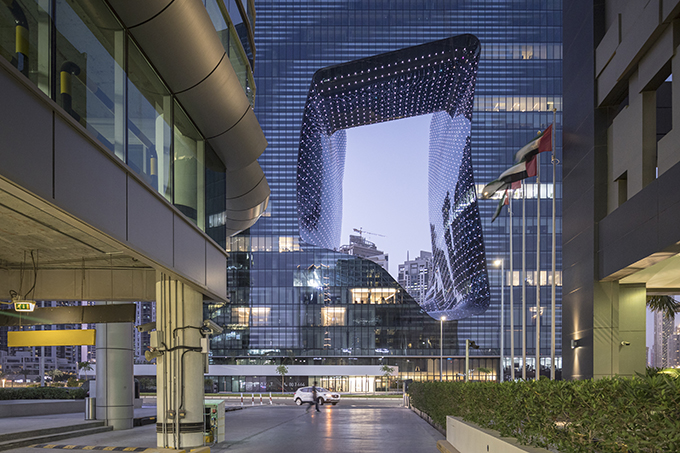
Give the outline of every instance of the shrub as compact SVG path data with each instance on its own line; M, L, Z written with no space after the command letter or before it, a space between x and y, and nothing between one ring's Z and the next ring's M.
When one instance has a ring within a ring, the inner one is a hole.
M29 387L25 388L9 388L0 389L0 400L15 400L38 399L84 399L86 395L86 391L81 388L66 388L44 387Z
M548 380L498 383L492 382L437 382L413 383L408 387L412 405L429 415L438 424L446 427L446 415L456 416L485 428L495 429L503 436L515 437L522 444L554 449L562 453L611 452L661 452L680 451L680 380L664 374L637 378L619 378L579 381L552 381Z

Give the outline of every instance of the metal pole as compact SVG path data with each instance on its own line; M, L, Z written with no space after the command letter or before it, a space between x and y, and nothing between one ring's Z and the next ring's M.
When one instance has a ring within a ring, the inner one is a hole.
M521 314L522 320L522 379L526 381L526 302L526 186L524 183L522 190L522 268L522 312Z
M466 339L465 342L465 377L464 382L468 382L469 378L469 341L471 340Z
M536 154L536 160L537 173L536 178L537 192L537 220L536 241L537 245L536 260L536 277L535 281L536 287L536 349L535 380L539 380L540 376L540 322L541 318L540 313L540 290L541 286L540 269L541 269L540 262L541 215L540 172L540 152Z
M440 382L444 381L443 380L443 324L444 316L440 317Z
M553 185L552 208L552 277L551 310L551 371L550 376L551 380L556 380L556 366L555 361L556 357L555 353L556 345L556 256L556 198L557 194L556 187L556 167L557 163L555 142L556 126L556 108L553 108L552 147Z
M503 366L504 352L504 289L505 285L504 270L504 259L501 259L501 299L500 322L500 382L503 382L504 378L504 370Z
M514 194L514 190L511 190L510 202L508 212L509 210L509 248L510 256L509 260L510 268L510 331L511 378L513 382L515 379L515 372L514 363L515 353L514 330L514 303L513 305L514 298L513 291L514 293L513 254L513 231L512 208L512 202Z

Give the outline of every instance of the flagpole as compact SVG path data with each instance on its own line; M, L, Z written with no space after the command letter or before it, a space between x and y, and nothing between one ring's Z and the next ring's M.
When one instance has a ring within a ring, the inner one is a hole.
M551 322L551 380L556 380L556 375L555 353L556 347L556 258L556 179L556 165L557 165L555 140L556 132L556 108L553 108L553 121L551 141L552 151L553 190L552 201L552 265Z
M536 242L537 246L536 263L536 276L535 280L536 290L536 349L535 378L537 382L540 378L540 322L541 318L540 313L540 291L541 287L540 270L541 269L540 262L541 215L540 172L540 151L535 155L536 163L536 180L537 190L536 194L537 202L537 219Z
M512 204L514 194L514 190L511 190L511 193L508 210L509 214L509 241L510 239L509 249L510 257L509 255L510 285L510 338L511 360L511 380L515 381L515 350L514 327L514 306L513 302L514 298L513 294L514 292L514 278L513 255L513 227Z
M526 189L527 185L525 183L522 188L522 315L522 379L526 381L526 299Z

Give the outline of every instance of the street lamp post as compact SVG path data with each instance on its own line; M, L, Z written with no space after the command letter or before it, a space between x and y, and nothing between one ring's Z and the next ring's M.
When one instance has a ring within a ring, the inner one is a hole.
M471 347L474 349L479 349L479 347L474 341L467 339L465 341L465 377L464 382L468 382L469 378L469 348Z
M501 296L500 319L500 371L499 376L500 382L504 382L504 370L503 366L504 352L504 285L505 287L504 278L505 277L504 270L504 259L498 259L494 261L494 266L501 266Z
M445 316L441 316L440 319L440 382L444 381L443 380L443 322L446 318Z

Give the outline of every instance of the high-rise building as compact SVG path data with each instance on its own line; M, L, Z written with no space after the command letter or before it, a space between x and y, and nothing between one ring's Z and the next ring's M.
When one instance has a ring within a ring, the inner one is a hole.
M673 332L669 335L667 349L668 358L668 362L667 366L676 368L680 367L680 326L674 326Z
M557 109L557 158L561 158L562 4L560 0L517 2L446 0L410 1L383 0L369 1L351 0L330 2L263 0L257 2L257 55L255 71L258 93L255 110L270 145L259 159L273 191L267 211L257 224L225 245L230 254L228 281L231 304L215 313L215 321L228 327L224 335L212 341L212 364L229 364L227 381L220 381L220 389L235 390L276 380L263 368L247 367L283 363L308 366L293 373L306 378L333 375L335 388L347 388L359 371L349 365L378 366L385 363L398 366L400 378L433 379L439 376L440 319L434 319L378 265L330 250L335 246L320 247L301 242L300 196L296 187L305 106L317 71L373 56L468 33L476 35L481 45L471 126L471 165L477 190L513 164L513 154L553 121L553 108ZM522 226L520 202L515 201L514 234L514 268L508 272L514 282L515 356L521 356L521 230L527 229L527 306L535 305L536 234L541 231L541 325L541 364L547 365L550 352L550 294L549 279L552 226L547 216L540 220L540 230L536 226L536 191L533 179L527 183L526 228ZM491 305L485 312L465 319L444 322L444 380L461 376L465 339L473 339L482 347L475 352L473 368L486 367L498 370L500 339L500 270L489 271ZM504 258L509 263L509 227L506 213L493 223L489 223L497 201L477 201L474 192L470 201L478 204L487 259ZM558 168L556 191L544 177L542 212L549 217L551 196L560 197L561 172ZM535 355L535 320L526 309L528 364L532 365ZM505 369L510 367L509 288L505 288ZM557 267L561 268L561 213L557 204ZM561 355L559 326L561 286L557 286L557 357ZM316 222L318 211L304 211L304 221ZM346 111L348 116L370 116L368 109ZM550 160L543 155L543 175L550 174ZM380 203L379 197L373 197L366 203ZM331 140L343 141L340 135L331 135ZM343 368L321 368L325 365L337 365ZM433 99L423 98L423 105ZM408 216L407 206L401 215Z
M672 349L675 345L672 337L675 332L675 319L665 317L663 313L655 312L653 316L654 318L654 337L652 361L652 366L664 368L671 366Z
M429 282L432 265L432 252L421 251L419 256L412 260L407 259L404 263L399 265L398 270L398 283L420 304L424 303L429 286Z
M680 218L678 179L680 175L680 115L675 114L680 110L680 58L678 54L677 26L680 13L677 2L634 0L574 0L564 5L564 79L569 81L564 87L564 161L563 232L564 261L563 342L575 347L563 350L565 378L574 379L599 378L616 375L631 376L645 372L645 319L647 295L677 294L677 282L672 278L680 269L677 245L680 241L680 233L674 226Z
M350 235L350 241L348 245L344 245L339 248L341 253L357 256L361 258L365 258L376 263L389 272L389 255L381 250L378 249L375 243L369 241L361 235Z

